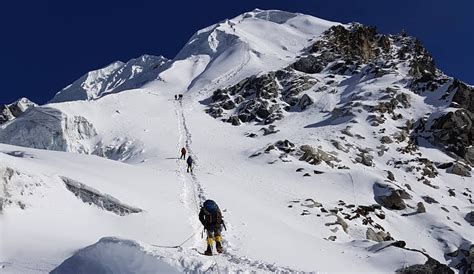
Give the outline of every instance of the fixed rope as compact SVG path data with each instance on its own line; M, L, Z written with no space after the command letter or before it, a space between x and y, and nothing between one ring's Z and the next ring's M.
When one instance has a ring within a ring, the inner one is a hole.
M151 245L153 246L161 248L171 248L169 249L179 248L181 247L187 242L191 239L192 239L193 236L196 235L197 232L194 232L194 233L184 240L181 244L173 246L156 245Z

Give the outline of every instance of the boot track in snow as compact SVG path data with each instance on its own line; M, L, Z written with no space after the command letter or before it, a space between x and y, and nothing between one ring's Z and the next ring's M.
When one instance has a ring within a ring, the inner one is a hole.
M177 150L184 146L194 161L193 171L188 176L184 166L181 160L177 159L177 174L183 182L184 186L183 191L183 202L188 209L195 212L190 215L190 222L195 231L194 236L194 246L189 249L197 252L201 255L198 249L203 242L199 236L202 231L202 227L198 219L198 215L201 205L205 201L207 196L197 176L198 166L198 158L192 149L192 136L186 122L182 101L175 101L175 112L177 117L179 138L177 145ZM298 271L290 268L277 266L274 264L267 263L260 261L254 261L247 258L238 256L230 252L228 247L225 252L221 254L212 256L214 263L204 272L211 271L217 271L218 273L222 270L230 271L241 270L247 270L256 269L264 271L281 272L293 273ZM220 260L225 260L225 266L218 264ZM226 239L223 244L226 244Z

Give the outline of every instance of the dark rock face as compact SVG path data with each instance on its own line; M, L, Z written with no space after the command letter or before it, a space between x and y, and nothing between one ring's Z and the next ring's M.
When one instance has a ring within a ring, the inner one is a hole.
M452 99L453 106L465 109L471 112L474 112L474 88L468 86L464 83L456 79L455 79L451 85L448 89L448 93L455 92Z
M467 243L462 244L457 250L452 252L445 254L447 258L451 258L450 265L451 266L459 270L459 273L466 274L474 274L474 244Z
M428 78L434 76L436 72L436 68L435 63L433 58L421 44L420 40L415 40L414 47L414 51L415 55L410 65L410 73L415 79L419 79Z
M19 116L23 113L29 108L37 105L25 98L22 98L17 101L13 103L6 105L4 105L0 106L0 125L5 123Z
M376 77L380 77L391 72L391 64L378 60L385 56L388 61L390 58L390 50L395 37L378 34L375 27L360 25L362 24L353 23L348 28L340 25L332 27L325 32L322 39L313 44L310 50L311 54L300 59L291 66L296 70L311 74L318 73L327 68L331 64L329 70L335 73L344 74L351 74L355 73L361 68L363 64L369 64L370 69L367 71Z
M468 148L474 144L474 128L473 126L474 114L468 110L460 109L453 112L450 112L442 116L436 120L431 129L436 142L442 145L447 149L454 152L461 157L465 157L468 153Z
M466 213L465 220L472 226L474 226L474 211L469 212L467 215Z
M454 271L449 267L430 257L428 257L428 260L422 266L421 264L417 265L413 265L406 268L400 269L395 271L397 272L394 273L401 274L454 274Z
M300 93L313 87L317 82L313 77L299 75L290 68L287 69L268 73L263 75L250 77L233 86L223 89L217 89L210 98L212 102L206 110L207 113L215 118L221 117L228 113L230 114L229 118L223 120L236 125L240 125L241 123L258 122L265 124L270 124L277 120L283 119L285 111L303 111L314 102L312 98L306 94L300 95Z
M448 173L450 173L458 175L464 177L471 177L471 168L468 166L464 165L460 163L454 163L452 167L447 170Z
M311 74L318 73L320 72L326 67L327 63L323 58L312 56L314 55L310 55L300 59L291 66L295 69L295 70Z
M390 209L397 210L401 210L406 208L406 203L405 205L404 199L411 199L411 197L405 190L401 189L395 189L387 185L383 185L376 182L374 185L374 194L376 202L382 206Z
M295 151L295 147L294 143L293 143L288 140L279 140L273 145L280 150L285 152L288 153Z
M12 113L10 109L7 105L4 105L0 107L0 124L2 124L11 120L15 118Z
M370 167L374 165L373 160L373 156L366 152L361 152L355 160L357 162Z
M314 101L311 97L306 94L304 94L300 99L298 103L298 107L299 106L301 110L305 110L306 108L314 103Z
M237 126L241 124L240 119L239 121L239 117L235 116L231 116L228 120L227 122L231 123L232 125Z
M390 39L385 36L378 35L375 27L365 26L359 24L355 24L348 29L340 25L331 27L325 34L328 38L328 43L332 44L336 53L344 56L346 60L359 60L367 62L380 54L379 44L386 51L390 46ZM317 52L321 50L325 43L318 41L311 49L312 52Z
M425 123L421 120L419 128L423 132L431 134L433 142L447 150L453 152L457 155L465 160L469 164L474 165L474 88L467 85L455 79L448 88L444 97L446 98L452 95L451 107L458 108L458 109L447 113L437 118L430 128L425 128Z

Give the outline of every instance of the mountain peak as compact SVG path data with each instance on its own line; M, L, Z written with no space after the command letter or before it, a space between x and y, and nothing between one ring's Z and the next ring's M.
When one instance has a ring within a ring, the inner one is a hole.
M19 116L28 109L28 108L38 106L27 98L23 97L14 102L6 105L0 106L0 125L12 120Z
M58 92L50 102L53 103L78 100L91 100L99 98L106 94L118 92L126 89L137 88L149 81L156 79L160 68L169 61L165 57L149 55L145 54L137 58L132 59L125 63L121 61L114 62L100 69L88 72L70 85Z

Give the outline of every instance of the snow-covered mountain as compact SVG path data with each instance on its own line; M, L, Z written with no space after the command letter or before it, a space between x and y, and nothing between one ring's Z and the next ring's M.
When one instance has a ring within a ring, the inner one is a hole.
M264 11L257 9L197 31L173 60L145 55L126 63L118 62L87 74L58 93L49 104L32 108L0 127L0 215L1 225L0 267L7 272L100 273L215 272L328 272L471 273L474 259L474 212L472 168L474 161L474 88L443 73L420 41L405 34L386 35L358 23L340 24L305 15L274 10ZM227 228L223 235L226 253L206 258L199 253L205 246L196 212L207 197L216 200L222 209ZM176 157L184 145L197 163L193 174L186 173L184 162ZM177 93L185 94L182 101L173 100Z
M93 100L109 94L139 87L148 82L155 80L158 74L168 62L169 60L161 56L142 55L144 56L131 60L126 63L119 61L113 63L103 68L89 72L70 85L58 92L50 102L53 103L80 100Z

